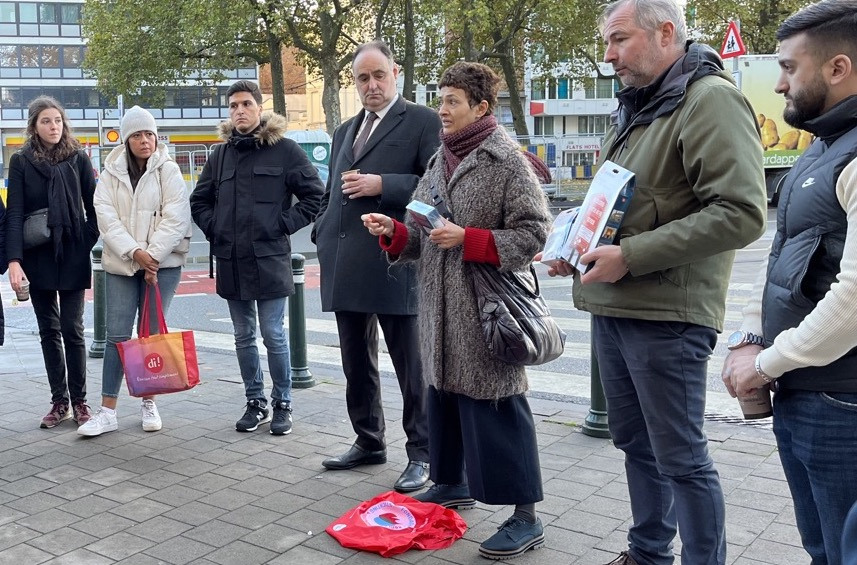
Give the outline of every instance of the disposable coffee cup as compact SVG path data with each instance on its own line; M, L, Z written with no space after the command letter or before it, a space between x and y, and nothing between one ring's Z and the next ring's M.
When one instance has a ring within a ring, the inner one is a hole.
M751 420L756 419L760 419L772 416L772 405L770 388L766 385L757 389L750 395L743 397L739 397L739 404L743 414L744 419Z
M354 174L358 174L360 171L360 169L351 169L353 170L349 170L342 172L341 177L343 177L343 178L347 175Z
M22 280L19 290L15 290L17 301L25 301L29 300L29 288L30 284L28 280Z

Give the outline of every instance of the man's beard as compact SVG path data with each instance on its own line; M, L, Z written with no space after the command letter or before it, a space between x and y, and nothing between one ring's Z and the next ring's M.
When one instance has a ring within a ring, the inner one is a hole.
M807 122L820 116L823 112L828 90L827 86L820 75L817 75L814 80L792 98L792 105L784 110L783 115L784 121L795 128L804 129Z

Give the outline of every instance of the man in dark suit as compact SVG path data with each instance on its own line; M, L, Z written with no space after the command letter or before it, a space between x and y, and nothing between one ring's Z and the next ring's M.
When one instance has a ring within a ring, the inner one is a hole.
M345 454L322 461L326 468L336 470L386 462L385 424L381 401L378 362L378 324L382 328L403 396L403 426L407 436L406 448L409 463L394 487L402 493L422 489L428 478L428 438L425 399L426 384L422 375L417 324L416 282L414 266L390 267L380 251L378 242L363 226L361 215L376 211L401 220L428 161L438 147L441 124L436 111L406 101L396 93L397 67L388 46L377 40L357 47L351 71L364 109L334 131L330 173L321 209L312 232L320 261L322 309L336 314L344 372L347 380L346 403L357 440Z

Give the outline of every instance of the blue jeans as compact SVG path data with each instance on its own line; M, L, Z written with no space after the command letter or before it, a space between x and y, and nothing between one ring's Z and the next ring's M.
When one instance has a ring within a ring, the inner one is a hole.
M668 565L674 562L673 542L678 526L682 539L681 563L697 565L724 565L726 553L725 526L725 502L718 475L708 451L707 439L703 431L708 359L716 342L716 330L693 324L593 316L593 339L608 407L608 424L615 446L623 451L633 518L628 534L630 555L642 565Z
M256 321L258 309L259 327L267 353L269 371L273 385L271 394L272 402L280 401L291 402L291 380L289 365L289 347L284 325L286 297L266 300L227 300L234 329L235 344L239 367L245 388L246 400L259 400L265 404L264 385L256 339Z
M106 295L105 313L106 323L106 342L102 372L102 396L117 398L119 393L124 373L116 344L129 340L135 323L139 326L147 285L144 279L144 271L139 271L132 276L117 275L106 273L105 285ZM166 313L179 282L181 271L180 267L158 269L158 286L161 292L163 309ZM159 334L154 291L150 296L150 334Z
M857 393L828 393L789 390L776 393L774 397L774 416L773 425L783 469L793 497L796 520L803 546L812 558L812 565L838 565L842 564L841 542L845 518L857 497Z

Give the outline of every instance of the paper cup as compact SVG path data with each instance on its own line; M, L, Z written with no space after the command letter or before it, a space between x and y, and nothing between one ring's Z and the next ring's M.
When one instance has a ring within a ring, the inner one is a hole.
M772 407L771 394L769 386L759 387L752 395L738 399L744 418L749 420L754 419L759 419L773 416Z
M30 284L28 280L23 280L20 285L20 289L15 291L17 300L20 301L25 301L29 300L29 290Z

